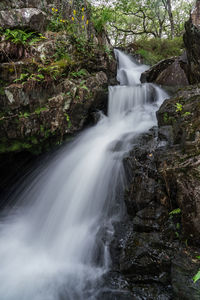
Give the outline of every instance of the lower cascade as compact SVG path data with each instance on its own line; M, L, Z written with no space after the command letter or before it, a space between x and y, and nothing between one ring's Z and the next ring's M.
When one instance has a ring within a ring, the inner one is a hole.
M73 141L62 148L49 160L34 171L12 197L12 201L17 204L8 212L3 212L0 221L0 300L60 300L98 299L100 293L101 277L108 272L112 266L109 254L109 245L113 235L113 224L122 218L125 211L123 200L123 192L126 185L126 178L123 166L123 158L134 146L135 138L155 126L157 122L155 113L167 95L163 90L152 84L140 84L140 75L148 67L136 64L131 58L120 51L115 49L115 54L118 61L118 79L121 85L109 87L109 99L108 116L101 113L98 123L93 127L86 130Z

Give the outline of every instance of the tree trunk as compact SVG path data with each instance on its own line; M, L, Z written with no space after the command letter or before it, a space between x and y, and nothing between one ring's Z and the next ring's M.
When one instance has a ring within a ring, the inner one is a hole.
M174 30L175 32L174 27L174 21L172 11L171 0L167 0L167 7L169 18L171 29L171 39L175 38L174 37Z

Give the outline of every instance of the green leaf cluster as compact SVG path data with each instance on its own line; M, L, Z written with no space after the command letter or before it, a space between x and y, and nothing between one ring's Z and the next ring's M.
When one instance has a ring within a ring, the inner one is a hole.
M44 38L42 35L35 32L30 32L26 30L16 29L6 29L5 31L1 31L1 35L4 35L6 40L9 40L15 44L29 45L33 45L33 44L38 42L42 39L40 38Z

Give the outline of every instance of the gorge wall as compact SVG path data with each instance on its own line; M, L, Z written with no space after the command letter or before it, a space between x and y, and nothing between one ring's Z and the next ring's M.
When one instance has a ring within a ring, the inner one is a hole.
M125 200L130 220L116 227L116 239L113 243L112 253L116 268L123 274L123 278L131 291L130 300L134 294L135 299L174 299L195 300L200 298L200 282L193 283L193 278L200 268L200 263L198 258L200 250L200 156L200 121L199 48L200 36L198 15L193 15L199 12L199 0L191 19L185 24L186 30L184 36L186 52L181 58L172 58L171 60L163 61L141 75L142 81L154 82L167 86L168 90L173 91L171 98L164 101L157 114L158 127L154 128L147 134L139 138L138 144L124 162L129 181Z
M156 300L165 299L176 299L195 300L200 298L200 283L194 284L192 278L200 267L198 258L200 251L200 139L200 79L199 58L200 32L198 26L198 17L194 15L186 24L186 32L184 36L186 55L161 63L143 75L142 82L149 81L168 86L183 87L173 96L164 102L157 114L158 120L158 128L153 128L149 133L139 138L138 144L124 161L129 183L125 197L128 215L125 221L115 226L115 237L111 246L111 254L114 266L113 279L116 273L120 273L122 278L118 285L127 292L125 299L151 299ZM19 156L21 152L27 151L38 154L69 137L80 130L91 121L97 109L106 110L107 90L108 84L113 82L116 68L111 49L105 34L98 34L90 22L89 8L85 2L81 10L78 2L72 6L64 1L5 1L0 3L0 27L5 28L1 31L0 54L0 78L1 82L0 95L0 144L2 175L2 183L6 171L16 175L24 160ZM36 31L33 44L15 43L11 35L5 35L5 29L13 30L24 30L28 33ZM6 17L12 13L18 18L13 20ZM64 15L59 14L65 4ZM27 19L23 12L31 13ZM1 188L7 187L7 180ZM115 280L110 280L112 285L116 284ZM76 28L72 27L75 20ZM38 22L41 27L37 27Z

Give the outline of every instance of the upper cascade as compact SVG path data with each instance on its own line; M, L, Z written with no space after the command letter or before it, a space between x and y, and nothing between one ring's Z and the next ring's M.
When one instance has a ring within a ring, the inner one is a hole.
M140 78L142 73L148 69L148 66L144 65L140 65L135 62L131 56L125 54L119 50L115 49L115 55L118 62L118 70L117 79L120 83L120 85L129 85L131 86L136 85L141 83Z

